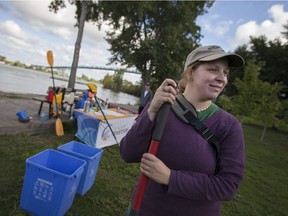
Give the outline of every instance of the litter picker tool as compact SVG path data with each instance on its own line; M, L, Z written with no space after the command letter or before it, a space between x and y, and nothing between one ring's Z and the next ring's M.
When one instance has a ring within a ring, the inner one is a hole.
M155 155L157 154L158 149L163 132L163 131L165 127L168 114L168 113L170 109L170 104L168 103L164 103L160 109L158 114L156 118L155 127L153 132L151 141L149 146L148 153ZM134 198L132 204L132 208L131 208L129 216L135 216L139 215L139 212L142 202L146 188L148 180L148 177L141 173L139 181L137 190L134 196Z
M103 110L95 93L97 93L97 87L96 85L92 83L87 83L89 84L86 84L89 88L92 93L94 93L94 97L98 107L99 107L100 110L110 130L115 140L117 145L119 146L119 144L115 135L115 134L112 129L110 123L109 123L107 118Z

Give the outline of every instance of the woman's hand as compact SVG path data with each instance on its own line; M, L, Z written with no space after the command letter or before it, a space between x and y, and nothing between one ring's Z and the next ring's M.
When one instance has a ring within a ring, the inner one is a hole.
M140 169L143 174L149 178L160 184L168 185L171 172L171 171L162 161L152 154L148 153L144 153L146 154L143 154L141 161Z
M148 115L150 120L153 121L154 121L159 110L163 103L168 102L171 104L173 104L175 100L175 98L177 94L177 89L176 91L177 86L176 82L174 80L170 79L165 79L161 85L160 85L156 91L149 108L148 109Z

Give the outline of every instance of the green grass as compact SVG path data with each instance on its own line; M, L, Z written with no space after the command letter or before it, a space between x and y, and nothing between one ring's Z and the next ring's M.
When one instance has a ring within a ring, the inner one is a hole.
M288 197L287 183L288 175L288 159L287 155L288 147L288 135L270 131L266 134L264 142L260 142L261 130L250 126L244 126L246 145L246 171L244 180L237 194L233 200L223 204L222 210L223 216L243 216L247 215L256 216L276 216L287 215ZM127 164L122 161L119 155L119 147L116 145L104 148L104 150L93 187L83 196L76 195L72 206L66 215L69 216L88 216L92 215L103 216L111 216L124 215L125 210L130 200L132 191L137 179L139 172L139 166L136 164ZM29 157L39 152L48 148L57 149L58 145L66 143L73 140L75 132L71 129L65 132L65 136L61 137L57 137L54 133L38 136L28 136L24 135L10 136L0 136L0 215L11 216L17 216L26 215L26 213L20 210L19 206L24 175L25 171L25 160Z

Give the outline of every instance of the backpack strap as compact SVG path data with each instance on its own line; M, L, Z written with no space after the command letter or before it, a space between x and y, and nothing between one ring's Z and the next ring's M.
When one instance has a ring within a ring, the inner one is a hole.
M219 147L219 142L218 140L209 128L201 121L197 118L197 114L196 110L193 105L188 102L182 94L176 97L176 99L175 103L171 106L172 110L180 120L184 121L186 123L191 125L195 128L198 133L200 133L202 137L210 143L213 147L216 153L216 162L215 175L219 170L220 166Z
M176 96L176 101L172 106L172 110L175 112L176 116L180 118L180 120L184 121L185 123L189 124L189 121L183 116L187 113L190 112L193 114L191 115L197 116L196 110L193 105L188 102L184 97L182 94Z

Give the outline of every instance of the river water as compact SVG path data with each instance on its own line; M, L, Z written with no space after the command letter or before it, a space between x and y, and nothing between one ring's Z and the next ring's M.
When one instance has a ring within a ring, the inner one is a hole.
M26 93L45 95L49 86L54 86L51 78L51 74L36 71L7 65L0 65L0 91L14 93L23 93L28 94ZM108 102L124 104L129 104L133 105L138 104L139 98L125 93L119 92L115 92L111 90L103 88L102 84L97 83L97 96L102 99L108 98ZM55 79L55 86L67 87L68 83L69 82ZM75 83L75 88L80 89L87 89L88 87L84 84Z

